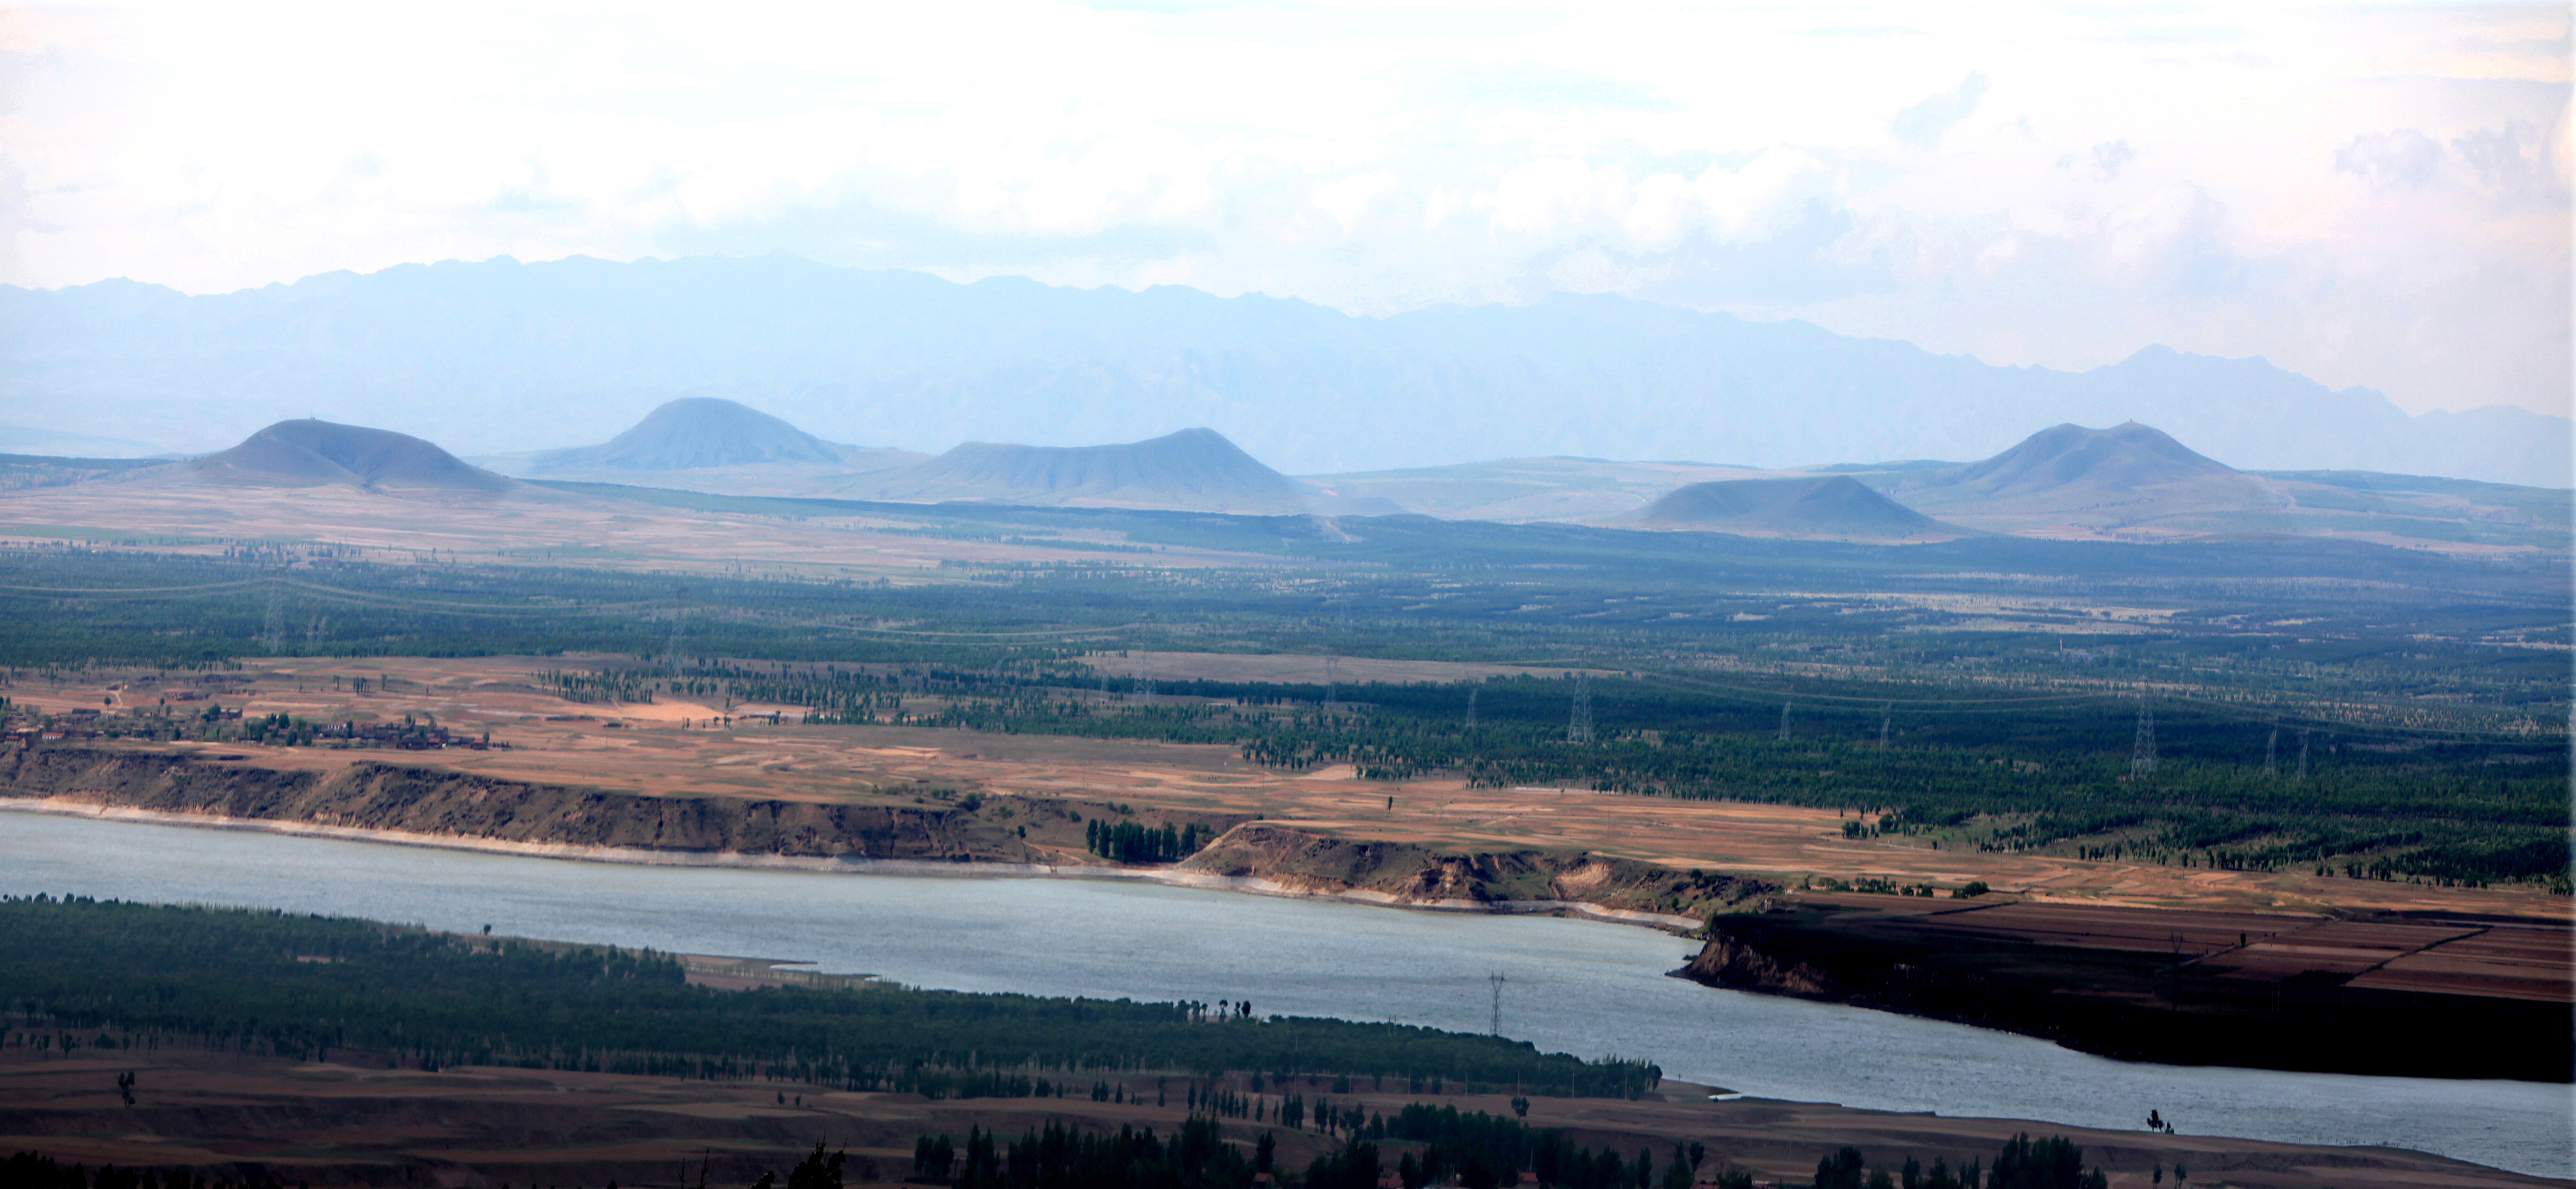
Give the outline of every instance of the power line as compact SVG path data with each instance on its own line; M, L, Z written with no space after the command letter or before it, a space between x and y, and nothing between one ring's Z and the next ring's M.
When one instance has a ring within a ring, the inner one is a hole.
M2130 774L2133 780L2153 777L2157 766L2156 742L2151 705L2143 689L2139 696L2139 715Z

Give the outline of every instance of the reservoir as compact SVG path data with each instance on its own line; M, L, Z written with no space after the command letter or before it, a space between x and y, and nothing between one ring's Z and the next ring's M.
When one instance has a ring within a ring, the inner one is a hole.
M1483 1033L1496 1023L1495 975L1500 975L1499 1031L1551 1051L1655 1060L1671 1076L1764 1097L2139 1130L2152 1109L2184 1131L2316 1144L2403 1146L2542 1176L2576 1176L2576 1090L2564 1085L2368 1077L2123 1063L2073 1052L2036 1039L1848 1007L1716 990L1668 977L1697 947L1653 930L1579 920L1433 913L1102 880L881 875L617 865L22 813L0 813L0 892L273 908L527 937L812 962L822 972L872 974L920 987L1149 1000L1251 1000L1255 1014L1331 1016Z

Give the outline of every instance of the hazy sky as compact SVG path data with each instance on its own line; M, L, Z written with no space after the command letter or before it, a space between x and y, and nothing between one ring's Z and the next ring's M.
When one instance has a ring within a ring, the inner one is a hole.
M0 282L49 287L126 275L200 293L423 259L794 252L827 262L1130 287L1158 283L1293 295L1359 313L1597 290L1898 338L2001 362L2094 367L2151 342L2224 355L2261 354L2331 383L2377 386L2413 410L2510 402L2565 415L2570 401L2570 33L2567 7L1424 5L1110 3L739 6L228 5L0 10Z

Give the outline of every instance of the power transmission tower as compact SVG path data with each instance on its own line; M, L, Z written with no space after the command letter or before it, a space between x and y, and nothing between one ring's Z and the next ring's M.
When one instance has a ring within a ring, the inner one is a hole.
M2151 706L2142 690L2139 702L2139 716L2130 776L2134 779L2143 779L2154 775L2157 765L2156 745Z
M1500 999L1506 978L1498 972L1488 976L1492 989L1492 1013L1489 1034L1499 1037L1499 1017Z
M1879 749L1884 750L1888 749L1892 728L1892 701L1883 707L1882 727L1879 738Z
M1477 726L1477 701L1479 689L1471 687L1469 700L1467 706L1465 727L1473 731Z
M1784 701L1781 713L1777 736L1779 741L1785 742L1790 739L1790 718L1793 703Z
M1577 673L1567 737L1569 744L1588 745L1593 739L1593 724L1590 679L1587 673Z
M282 650L283 629L282 592L279 582L273 578L267 586L263 636L263 640L267 650L273 655Z
M1328 655L1325 659L1325 691L1323 709L1327 715L1333 712L1336 692L1336 659Z
M2300 745L2296 775L2296 779L2303 782L2308 776L2309 731L2302 730L2299 737Z
M2277 748L2279 733L2278 727L2274 726L2270 731L2267 741L2266 756L2263 772L2267 779L2277 777Z

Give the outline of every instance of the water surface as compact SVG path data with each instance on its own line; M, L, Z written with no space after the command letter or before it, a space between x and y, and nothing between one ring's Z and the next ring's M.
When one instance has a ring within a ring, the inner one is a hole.
M1258 1014L1318 1015L1483 1032L1493 1021L1492 973L1504 975L1500 1031L1548 1050L1653 1059L1671 1076L1765 1096L1874 1109L2041 1120L2103 1128L2140 1127L2152 1108L2186 1131L2328 1145L2398 1145L2545 1176L2576 1175L2576 1089L2561 1085L2349 1076L2135 1064L2088 1056L2027 1037L1834 1005L1716 990L1668 977L1696 947L1648 929L1567 919L1442 914L1111 881L875 875L615 865L20 813L0 813L0 891L287 909L548 939L811 961L826 972L876 974L921 987L1154 1000L1251 1000Z

